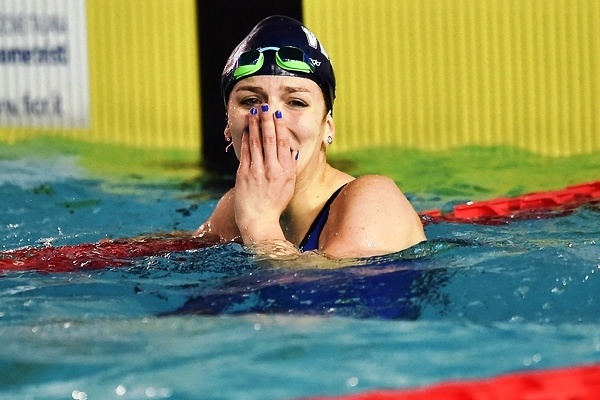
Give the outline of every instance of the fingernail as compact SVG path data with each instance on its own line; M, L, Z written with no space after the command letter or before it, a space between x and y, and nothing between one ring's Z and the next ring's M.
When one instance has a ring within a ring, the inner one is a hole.
M280 110L276 110L275 112L275 116L277 119L281 119L282 117L282 112Z
M261 110L264 112L268 112L269 108L268 104L264 104L261 106Z
M257 108L253 107L250 110L251 115L255 115L254 116L258 114L258 112Z
M299 151L297 151L295 158L295 160L298 160L299 156Z

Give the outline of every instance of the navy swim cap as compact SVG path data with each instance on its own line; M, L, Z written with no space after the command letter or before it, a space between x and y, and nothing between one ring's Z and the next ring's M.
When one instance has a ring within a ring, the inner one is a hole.
M297 20L284 16L271 16L260 21L248 35L234 50L230 56L223 71L221 81L221 91L226 106L232 90L236 83L245 78L258 75L276 75L301 77L313 80L322 90L327 108L332 112L335 95L335 76L329 57L320 43L312 32Z

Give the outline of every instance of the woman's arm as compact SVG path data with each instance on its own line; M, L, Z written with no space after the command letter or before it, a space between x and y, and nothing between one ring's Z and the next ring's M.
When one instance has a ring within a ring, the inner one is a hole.
M284 239L270 239L257 242L244 242L238 226L235 216L234 206L235 188L231 189L221 198L212 214L193 234L195 236L222 243L236 242L245 244L260 260L273 260L275 259L287 261L297 259L301 253L298 248L288 241Z
M360 177L348 184L332 204L329 217L320 238L319 245L319 251L333 257L363 257L386 254L399 251L412 246L426 239L421 221L413 207L391 179L381 176L369 175Z
M212 214L202 225L200 225L194 233L194 236L202 237L210 240L214 240L223 243L235 241L241 241L240 233L236 223L233 205L235 189L230 189L219 201Z
M246 244L261 260L285 260L286 264L293 260L292 264L304 267L307 261L314 267L319 267L322 262L328 268L344 266L334 259L366 257L396 252L412 246L426 239L421 221L413 207L391 179L381 176L370 175L360 177L349 183L338 196L331 206L329 217L320 238L318 252L300 253L294 245L285 240L269 240L254 244ZM220 200L210 218L195 231L194 235L216 240L225 243L233 241L242 242L240 232L237 225L233 208L235 189L231 189Z

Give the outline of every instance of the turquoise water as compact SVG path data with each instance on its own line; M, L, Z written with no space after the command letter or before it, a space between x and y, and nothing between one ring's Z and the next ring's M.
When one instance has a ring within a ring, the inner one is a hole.
M0 279L0 399L152 399L293 399L303 396L348 394L379 388L413 387L445 380L494 376L501 373L600 362L600 276L599 205L590 204L561 217L488 225L442 223L427 225L428 243L402 253L356 262L342 270L268 268L260 264L238 244L141 257L128 266L63 273L7 272ZM68 245L182 229L193 229L213 210L215 199L198 200L192 190L174 186L90 179L73 156L44 159L0 160L0 195L3 213L0 217L0 249L4 251L25 246ZM416 193L410 196L417 210L448 206L449 199Z

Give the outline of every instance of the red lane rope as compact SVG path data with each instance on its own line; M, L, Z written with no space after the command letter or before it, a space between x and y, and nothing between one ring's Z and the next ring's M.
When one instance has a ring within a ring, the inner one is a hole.
M440 210L429 210L421 212L420 215L424 223L452 222L459 223L484 223L505 222L516 219L548 217L572 210L582 205L600 201L600 181L592 182L569 186L560 190L539 192L535 192L511 198L505 197L484 201L470 202L454 206L453 212L444 213Z
M28 247L0 252L0 272L15 271L66 272L81 270L90 270L131 265L135 258L153 255L160 255L173 252L196 249L210 246L215 244L204 239L187 236L185 237L164 237L110 240L93 243L87 243L74 245L38 247Z
M66 272L87 269L98 269L131 265L134 258L205 247L216 244L202 239L189 237L159 237L161 238L124 239L55 247L28 247L0 252L0 272L17 271ZM455 206L453 212L445 213L439 210L430 210L419 213L424 224L443 222L468 223L504 223L518 218L549 217L561 212L567 212L584 204L600 201L600 181L570 186L562 190L532 193L512 198L501 198L485 201L471 202Z
M318 397L311 397L310 400L435 400L596 400L600 399L600 364L540 371L523 372L497 376L489 379L446 382L423 388L400 390L382 390L344 396Z

